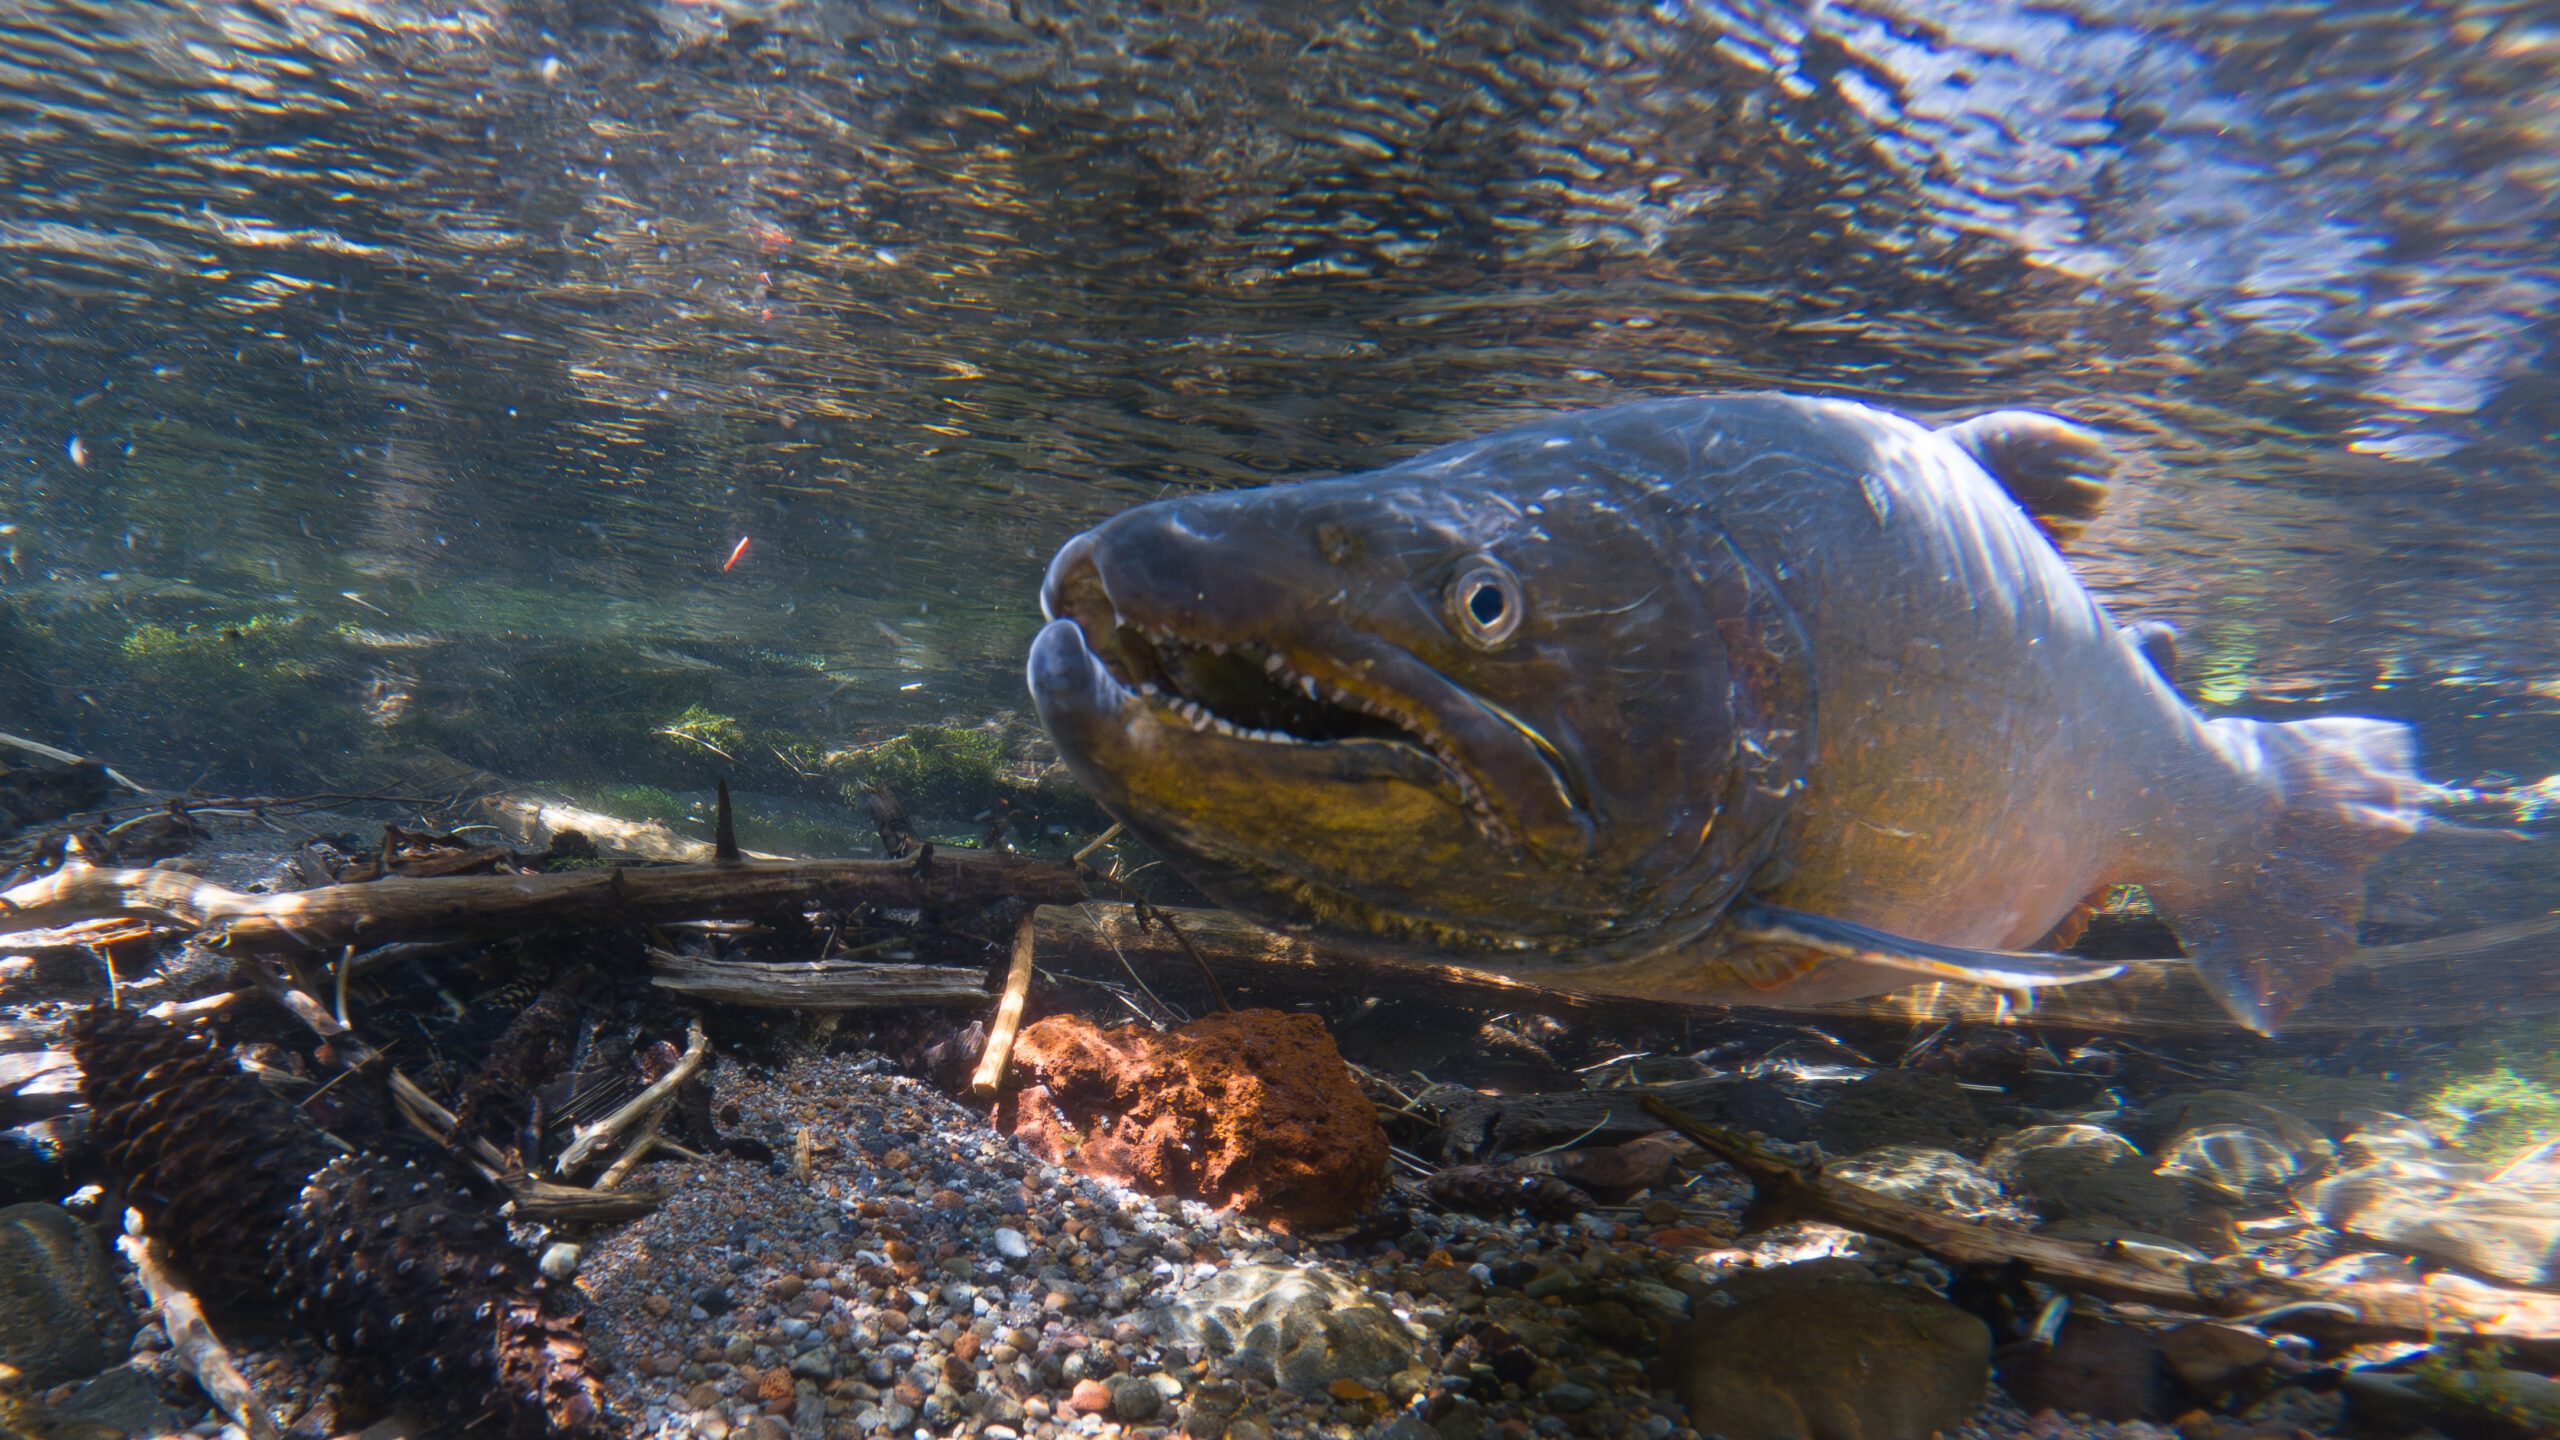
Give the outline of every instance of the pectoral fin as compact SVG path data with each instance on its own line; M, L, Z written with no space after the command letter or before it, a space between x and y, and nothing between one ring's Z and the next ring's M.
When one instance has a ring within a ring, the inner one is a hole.
M2010 989L2019 989L2106 979L2121 973L2124 966L2056 954L1984 950L1919 941L1849 922L1745 900L1728 912L1727 922L1739 938L1800 946L1833 956L1909 971L1914 975Z

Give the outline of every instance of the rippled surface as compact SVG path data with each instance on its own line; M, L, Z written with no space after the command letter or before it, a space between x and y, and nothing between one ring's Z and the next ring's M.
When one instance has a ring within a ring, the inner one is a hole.
M386 724L414 692L455 707L540 678L527 661L618 645L709 693L772 690L819 730L1011 705L1040 566L1073 529L1163 490L1357 468L1548 409L1679 390L1766 385L1849 394L1925 413L2024 403L2062 408L2113 429L2142 460L2082 563L2119 612L2180 622L2208 701L2325 702L2420 716L2440 774L2548 771L2560 518L2547 452L2560 418L2545 359L2560 268L2560 28L2533 6L2065 4L1094 4L308 0L180 4L7 0L0 8L1 582L20 631L0 719L70 737L113 735L82 658L136 625L306 616L371 653L362 701Z

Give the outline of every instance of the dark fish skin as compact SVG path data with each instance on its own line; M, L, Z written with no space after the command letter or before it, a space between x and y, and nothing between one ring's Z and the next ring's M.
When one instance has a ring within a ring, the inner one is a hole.
M2052 542L2097 509L2109 460L2093 435L2054 417L2003 411L1939 431L1851 402L1745 394L1648 401L1547 419L1354 477L1158 501L1069 541L1051 566L1028 673L1033 699L1071 770L1127 824L1222 902L1258 917L1584 988L1698 1001L1853 998L1929 975L2025 986L2099 974L2020 956L2108 884L2143 883L2234 1018L2271 1032L2352 948L2365 862L2415 829L2422 794L2405 726L2343 717L2286 723L2200 718L2076 579Z

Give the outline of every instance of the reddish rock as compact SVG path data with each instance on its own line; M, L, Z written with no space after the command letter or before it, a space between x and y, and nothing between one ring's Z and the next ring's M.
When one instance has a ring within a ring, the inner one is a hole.
M1133 1027L1106 1031L1076 1016L1049 1017L1022 1030L1013 1055L1013 1090L999 1110L998 1122L1051 1162L1155 1194L1195 1198L1298 1229L1345 1224L1363 1209L1384 1184L1388 1143L1371 1104L1358 1090L1327 1029L1313 1016L1262 1009L1215 1014L1160 1035Z
M1092 1414L1106 1414L1111 1406L1110 1392L1099 1380L1088 1378L1076 1381L1067 1403L1077 1411Z

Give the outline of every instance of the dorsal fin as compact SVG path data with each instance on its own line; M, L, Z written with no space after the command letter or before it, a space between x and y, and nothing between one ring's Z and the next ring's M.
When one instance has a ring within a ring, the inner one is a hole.
M2057 546L2066 546L2103 508L2116 458L2096 432L2057 416L2024 410L2000 410L1945 427L1937 432L1962 448L2009 493Z
M2175 626L2165 621L2148 620L2132 623L2123 628L2124 637L2133 644L2165 682L2174 690L2179 687L2176 643L2180 634Z

